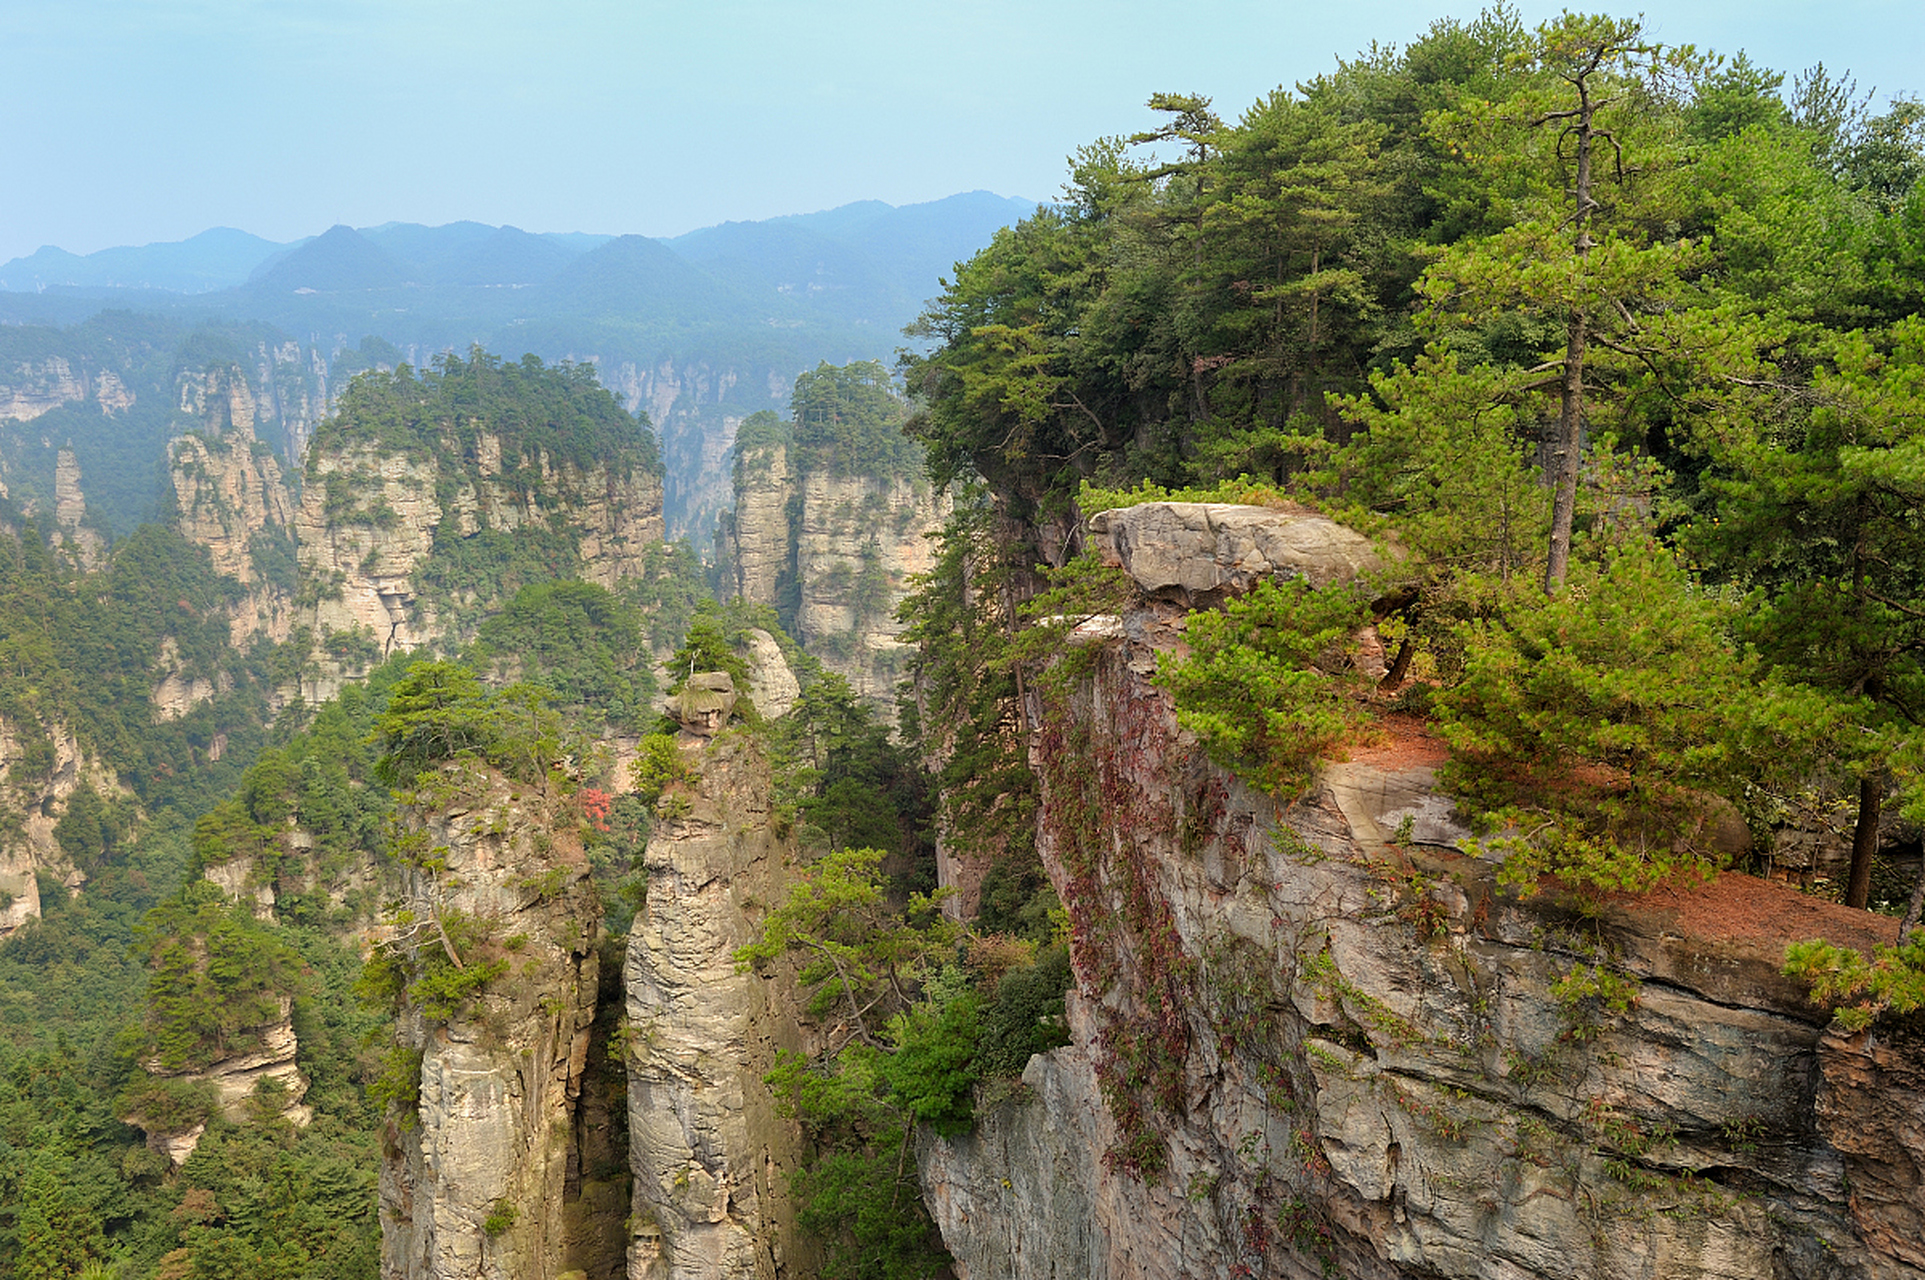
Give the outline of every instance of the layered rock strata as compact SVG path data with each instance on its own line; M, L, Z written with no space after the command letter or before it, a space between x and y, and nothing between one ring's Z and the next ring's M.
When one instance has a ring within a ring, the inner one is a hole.
M949 497L932 492L919 475L844 476L820 469L793 469L783 445L765 445L742 457L736 470L736 507L728 529L735 593L745 600L792 608L795 638L831 672L846 677L857 694L893 721L897 685L911 651L898 639L904 626L894 615L914 575L928 572L935 554L930 535L948 517Z
M628 1275L631 1280L760 1280L813 1274L816 1258L799 1255L787 1180L802 1152L797 1123L779 1117L763 1079L779 1048L804 1048L786 986L736 970L734 952L753 938L755 918L785 895L795 850L770 827L768 766L741 740L724 740L705 749L685 738L684 747L702 772L698 783L670 794L670 817L658 824L647 845L648 898L629 935L626 969L630 1143L634 1186Z
M460 965L501 969L451 1016L439 1017L410 1002L401 1009L397 1037L402 1049L420 1053L418 1101L413 1115L391 1115L385 1134L380 1189L384 1276L411 1280L554 1280L573 1268L567 1207L580 1193L576 1117L596 1009L598 909L579 835L538 788L519 785L472 765L450 764L436 781L452 798L406 812L407 846L424 851L397 872L402 912L381 945L410 954L443 947L442 924L466 922L450 948Z
M45 873L70 890L77 890L84 878L55 838L54 829L74 792L87 784L107 796L122 790L115 774L84 750L72 729L64 724L19 724L0 716L0 775L10 793L7 806L13 818L0 833L0 939L41 913L40 874Z
M298 1043L291 1016L291 1001L283 1000L277 1021L265 1026L248 1029L248 1038L257 1042L253 1050L219 1059L202 1070L176 1073L181 1079L212 1084L217 1108L229 1122L239 1124L258 1118L264 1097L278 1098L275 1114L299 1127L312 1121L313 1111L304 1101L310 1083L296 1063ZM180 1168L195 1151L208 1125L204 1120L178 1132L149 1131L148 1146L166 1157L173 1168ZM158 1074L157 1063L142 1063L145 1068ZM264 1082L272 1087L265 1095L261 1090Z
M439 543L455 543L489 530L562 529L578 548L582 578L609 588L640 574L647 548L663 538L660 480L638 469L624 472L611 463L583 470L542 457L514 468L504 466L500 437L482 435L470 467L430 454L389 452L371 444L352 444L311 455L293 531L305 590L297 620L312 628L323 649L317 654L319 673L305 693L311 702L323 700L363 669L371 656L415 649L440 640L455 623L422 599L421 571ZM359 637L372 653L356 658L351 645L328 646L328 637ZM464 600L441 600L443 607L459 608Z
M1916 1109L1925 1046L1903 1027L1878 1026L1859 1043L1834 1037L1779 969L1783 937L1719 934L1688 923L1683 900L1661 898L1593 920L1499 891L1434 785L1438 751L1391 747L1327 769L1309 796L1287 808L1246 788L1202 756L1151 679L1159 655L1180 643L1181 607L1149 598L1167 585L1216 593L1226 565L1177 565L1148 577L1136 607L1085 632L1088 674L1031 692L1032 756L1045 785L1038 847L1072 919L1071 1045L1030 1061L1026 1097L990 1109L967 1139L925 1139L920 1155L928 1202L964 1277L1489 1277L1918 1277L1925 1140ZM1804 912L1814 933L1852 923L1773 885L1729 876L1708 894L1771 895L1779 913Z

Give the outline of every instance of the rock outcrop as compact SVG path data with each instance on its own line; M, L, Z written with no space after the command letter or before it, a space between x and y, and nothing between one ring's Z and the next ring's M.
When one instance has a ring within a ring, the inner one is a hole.
M629 1280L765 1280L813 1274L814 1258L799 1256L787 1183L802 1151L797 1123L779 1118L763 1078L778 1048L803 1048L786 986L737 971L733 952L753 938L753 922L768 905L784 898L794 849L770 828L768 767L741 740L726 740L699 752L700 782L671 794L681 812L657 825L647 845L648 898L630 933L626 963L631 1164L635 1178Z
M102 413L110 416L133 406L136 396L111 369L82 367L77 370L68 358L50 355L42 360L21 362L6 372L0 384L0 420L29 421L63 404L94 401Z
M793 487L786 446L778 441L740 450L736 459L730 564L734 580L732 585L735 596L755 604L778 605L781 581L792 571L794 542L788 509Z
M300 458L314 430L330 409L327 360L319 350L307 349L290 340L272 344L260 339L236 361L217 360L177 374L175 389L179 411L200 420L202 433L214 437L238 431L274 441L283 457Z
M1089 522L1090 541L1104 562L1122 568L1145 594L1199 609L1219 602L1227 595L1245 593L1263 579L1303 579L1316 588L1357 578L1381 565L1368 538L1307 510L1214 503L1157 502L1097 513Z
M404 912L380 944L410 964L439 964L443 955L456 971L493 975L449 1009L410 998L401 1011L397 1036L403 1052L419 1054L418 1105L413 1115L390 1115L379 1190L384 1276L409 1280L553 1280L573 1269L566 1206L580 1191L576 1117L596 1009L599 913L578 831L537 788L517 784L475 765L446 765L433 784L448 796L431 807L407 810L405 847L421 851L400 870L399 898Z
M292 526L294 506L278 457L254 432L251 416L240 416L219 435L205 430L178 437L169 443L169 468L178 530L188 540L208 548L215 570L248 588L245 597L234 605L230 617L231 642L238 647L260 634L277 643L289 639L293 625L294 553ZM157 691L156 704L166 705Z
M1064 691L1031 690L1032 757L1045 784L1038 847L1071 919L1075 982L1067 1003L1071 1045L1030 1061L1027 1097L991 1108L967 1139L922 1143L926 1197L964 1280L1339 1274L1350 1277L1918 1277L1925 1146L1916 1117L1925 1046L1901 1025L1850 1042L1832 1035L1779 969L1784 935L1708 930L1687 895L1658 896L1590 920L1499 889L1433 785L1437 751L1407 742L1327 768L1311 795L1284 809L1204 758L1151 680L1158 653L1180 642L1181 608L1145 595L1127 613L1085 633L1090 668ZM1202 595L1223 590L1222 566L1170 563L1138 581ZM1779 914L1830 910L1769 883L1730 876L1702 894L1770 895ZM1126 512L1110 529L1145 527Z
M277 1020L267 1026L248 1029L248 1038L256 1043L254 1049L217 1060L201 1070L175 1073L176 1078L212 1085L217 1110L230 1122L238 1124L258 1119L263 1105L273 1105L275 1114L301 1128L313 1119L313 1111L304 1101L310 1083L296 1063L298 1041L292 1025L291 1002L283 999ZM148 1131L147 1143L177 1169L194 1153L207 1128L205 1119L182 1131ZM158 1074L158 1064L149 1062L142 1066Z
M742 456L736 469L734 514L725 526L735 594L741 598L794 611L784 618L803 647L889 720L893 720L897 684L909 656L895 612L913 576L930 570L935 552L927 535L948 518L949 497L932 492L919 475L843 476L826 469L794 468L785 445L765 444Z
M318 641L317 675L304 692L310 701L322 701L380 657L448 639L465 639L474 622L466 616L478 602L472 591L429 595L420 576L432 554L489 532L553 531L567 538L577 551L581 578L610 588L641 573L647 547L663 538L660 479L638 468L624 470L615 461L584 469L542 458L504 466L501 439L483 434L469 460L450 441L446 450L401 452L364 442L316 450L308 461L302 499L292 525L304 590L295 621L311 627Z
M0 775L8 792L6 808L15 819L0 830L0 939L22 924L41 915L40 873L48 874L72 891L85 881L55 837L53 831L73 794L85 784L108 796L122 791L115 774L84 750L73 730L64 724L18 723L0 716Z
M99 532L88 523L85 497L81 487L81 471L74 451L70 447L57 450L54 487L54 541L79 568L92 569L100 565L106 544Z

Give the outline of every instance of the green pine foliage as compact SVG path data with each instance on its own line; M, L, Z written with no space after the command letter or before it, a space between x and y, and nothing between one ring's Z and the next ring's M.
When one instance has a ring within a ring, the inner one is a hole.
M1710 840L1720 813L1740 813L1808 778L1835 740L1842 718L1836 705L1808 687L1766 678L1757 655L1734 648L1728 636L1734 613L1729 603L1692 587L1669 554L1650 546L1619 553L1598 569L1583 569L1561 596L1519 603L1497 620L1468 627L1464 677L1438 697L1440 727L1454 751L1444 779L1493 827L1522 833L1496 841L1509 855L1503 878L1530 889L1543 873L1595 890L1645 890L1672 873L1711 871L1720 862Z
M821 470L838 476L879 477L913 474L921 464L921 449L900 430L908 411L884 366L875 361L860 361L840 367L824 363L797 378L791 403L793 447L796 465L803 470ZM764 423L751 432L751 441L775 442L780 438Z
M1212 757L1279 798L1294 799L1308 786L1315 762L1335 745L1355 718L1346 695L1346 644L1367 617L1364 602L1350 588L1313 589L1300 580L1278 584L1267 579L1246 595L1227 602L1221 611L1192 614L1186 625L1187 656L1166 656L1155 679L1172 694L1179 723L1199 736Z
M465 361L452 353L437 357L432 368L418 372L403 364L390 372L371 371L360 374L343 390L334 415L316 433L316 445L370 444L383 452L453 460L461 470L479 467L479 436L485 432L501 437L504 481L532 491L540 485L543 458L585 471L604 464L626 474L633 470L661 474L660 450L646 421L630 415L597 380L593 365L565 363L550 367L532 354L510 364L476 347Z

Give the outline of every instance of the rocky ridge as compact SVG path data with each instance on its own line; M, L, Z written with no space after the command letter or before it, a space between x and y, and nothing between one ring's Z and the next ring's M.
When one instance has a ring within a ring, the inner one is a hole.
M1329 767L1309 797L1283 809L1205 760L1151 680L1158 654L1180 644L1182 605L1153 597L1174 585L1214 592L1245 568L1212 537L1200 563L1137 576L1144 595L1126 613L1084 630L1086 668L1061 691L1031 690L1032 757L1045 784L1039 848L1072 921L1071 1045L1030 1061L1026 1097L997 1105L959 1141L926 1138L919 1150L927 1200L964 1277L1397 1276L1611 1277L1918 1276L1925 1145L1916 1121L1923 1044L1902 1026L1842 1039L1778 971L1782 938L1724 938L1686 928L1662 902L1593 922L1499 891L1434 785L1433 757L1390 751ZM1286 541L1311 531L1341 549L1346 530L1274 529ZM1634 994L1614 1003L1584 993L1614 982ZM1726 886L1733 894L1783 892L1756 881ZM1111 516L1109 528L1140 526L1139 515Z
M684 748L701 769L699 781L672 794L683 803L652 832L644 858L649 877L648 902L630 932L626 963L630 1156L634 1179L629 1280L700 1280L723 1277L760 1280L813 1274L814 1260L796 1236L787 1180L802 1154L797 1122L780 1118L763 1078L779 1048L804 1048L790 987L736 971L734 951L751 940L760 910L784 897L796 850L771 826L769 769L750 744L727 739L706 748L686 738Z
M568 1254L583 1245L580 1231L571 1232L565 1207L581 1197L578 1113L598 992L596 939L601 921L577 827L541 788L515 783L479 766L458 762L444 766L404 817L406 847L416 851L398 871L401 914L377 933L377 944L418 969L425 955L445 954L456 967L483 966L496 974L451 1012L406 1000L396 1033L403 1054L419 1055L419 1088L413 1113L391 1113L385 1135L380 1190L384 1275L419 1280L494 1277L504 1280L551 1280L578 1268Z

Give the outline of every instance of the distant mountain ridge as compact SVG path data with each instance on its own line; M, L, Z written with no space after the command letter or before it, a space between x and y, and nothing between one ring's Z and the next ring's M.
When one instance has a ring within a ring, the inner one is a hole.
M326 279L339 280L345 254L354 253L361 265L348 275L363 287L414 285L525 286L550 278L571 260L621 237L583 232L529 233L518 228L465 221L436 226L393 222L366 228L333 227L321 235L280 243L231 228L213 228L181 241L114 247L81 256L51 245L0 264L0 292L29 293L50 290L145 290L197 295L259 284L317 242L335 237L314 259L331 263ZM978 191L902 207L871 199L811 213L783 215L760 221L727 222L656 241L694 262L725 259L731 279L806 287L806 280L776 278L792 271L800 243L840 247L831 258L874 257L881 263L848 268L860 275L879 266L918 273L953 250L960 232L973 253L979 227L1007 225L1033 210L1036 203ZM392 261L383 264L341 240L348 231Z
M159 441L192 423L178 413L174 372L236 366L274 396L313 405L288 421L321 415L354 371L404 361L420 366L477 345L512 361L525 354L593 364L630 410L646 410L663 442L669 527L703 541L729 494L734 425L760 409L785 410L796 375L824 361L889 360L941 278L1037 205L974 191L917 206L864 201L820 212L706 227L674 238L532 232L471 222L344 227L283 245L223 228L177 243L108 250L82 257L49 247L0 267L0 420L0 468L50 492L58 448L70 442L104 527L123 529L159 501ZM89 381L100 369L127 383L132 410L110 409ZM92 350L129 327L154 334L135 357ZM108 470L126 478L108 503L99 477Z

